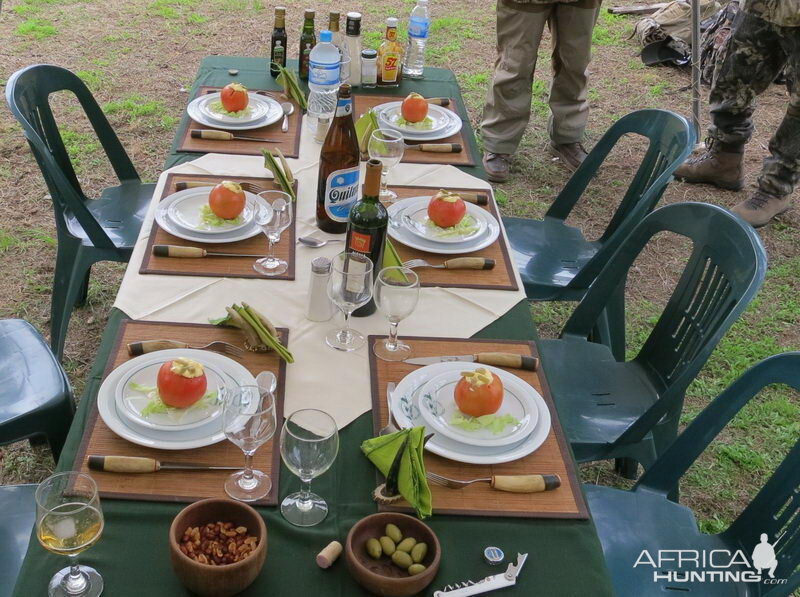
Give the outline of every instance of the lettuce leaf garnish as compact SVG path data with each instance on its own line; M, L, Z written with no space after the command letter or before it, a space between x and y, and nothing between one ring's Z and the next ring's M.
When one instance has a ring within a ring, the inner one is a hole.
M171 407L165 404L160 397L156 387L146 386L132 382L128 385L131 390L146 394L149 400L145 407L141 409L140 413L142 417L146 418L153 414L174 414L181 418L186 413L193 409L211 407L218 402L218 391L212 391L205 394L202 398L192 405L184 409Z
M401 116L399 116L396 121L398 125L403 126L414 128L422 130L429 130L433 128L433 121L430 116L426 116L425 119L419 122L411 122L407 120Z
M428 228L438 236L444 238L456 236L467 236L473 233L479 229L479 225L473 216L467 213L458 224L452 227L444 228L437 226L432 220L428 219L426 222Z
M252 109L249 105L242 110L235 112L230 112L226 110L220 100L212 101L209 106L210 110L216 113L233 117L238 118L249 116L252 112Z
M210 227L220 227L228 224L237 225L243 221L241 214L235 218L231 219L222 219L213 212L208 204L204 204L200 210L200 214L202 223Z
M470 432L487 429L494 434L499 434L509 425L517 425L521 422L510 414L502 415L493 414L476 417L469 416L457 411L449 423L454 426Z

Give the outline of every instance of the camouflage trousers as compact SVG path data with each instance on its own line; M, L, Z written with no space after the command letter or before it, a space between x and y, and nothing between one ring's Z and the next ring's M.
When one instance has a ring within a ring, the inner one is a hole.
M768 88L785 67L791 79L800 82L800 27L781 27L742 10L735 17L732 33L724 50L724 58L717 71L710 93L710 110L712 122L708 135L731 151L742 151L753 132L752 116L756 97ZM800 85L792 85L786 115L769 142L770 155L765 159L758 183L760 190L780 198L791 193L800 179Z

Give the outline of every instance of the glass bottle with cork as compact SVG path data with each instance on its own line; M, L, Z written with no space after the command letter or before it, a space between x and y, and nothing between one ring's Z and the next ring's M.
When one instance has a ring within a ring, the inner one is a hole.
M367 162L363 197L353 205L350 214L345 245L345 250L360 253L370 258L373 264L373 281L382 267L389 218L387 210L379 200L381 181L382 165L379 160L372 159ZM377 309L373 298L369 303L355 310L352 315L357 317L370 315Z
M402 64L404 51L402 46L397 40L397 33L398 19L390 16L386 21L386 31L385 38L378 50L378 78L377 83L378 87L398 87L402 77Z
M308 80L310 54L316 43L316 38L314 26L315 11L310 9L306 9L304 15L304 21L300 38L300 44L298 56L299 66L298 73L301 80Z
M360 176L360 159L358 142L353 117L353 108L350 84L342 84L339 89L335 117L328 131L320 153L320 160L317 193L316 224L322 231L335 234L346 232L349 215L353 204L358 199Z
M272 77L276 77L279 73L277 64L285 68L287 59L286 52L287 35L285 28L285 7L279 6L275 8L274 28L271 35L270 62L270 73Z

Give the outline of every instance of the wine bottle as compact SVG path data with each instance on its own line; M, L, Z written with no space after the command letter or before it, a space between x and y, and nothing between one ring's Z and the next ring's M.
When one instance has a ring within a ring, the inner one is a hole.
M276 65L279 65L285 68L286 64L286 58L287 36L285 28L285 7L280 6L275 8L275 13L274 28L271 37L270 62L270 73L272 77L276 77L280 73Z

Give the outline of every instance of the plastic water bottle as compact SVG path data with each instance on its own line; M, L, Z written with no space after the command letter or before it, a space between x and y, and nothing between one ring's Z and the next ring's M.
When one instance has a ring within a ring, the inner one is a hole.
M336 108L337 95L340 79L340 52L332 42L332 32L324 29L320 34L318 44L312 49L309 59L309 79L308 114L311 120L315 123L319 121L331 121Z
M425 48L428 36L430 21L428 5L428 0L417 0L417 3L410 15L408 27L408 44L406 52L405 62L403 68L403 73L406 77L419 79L423 77L424 66L425 62Z

